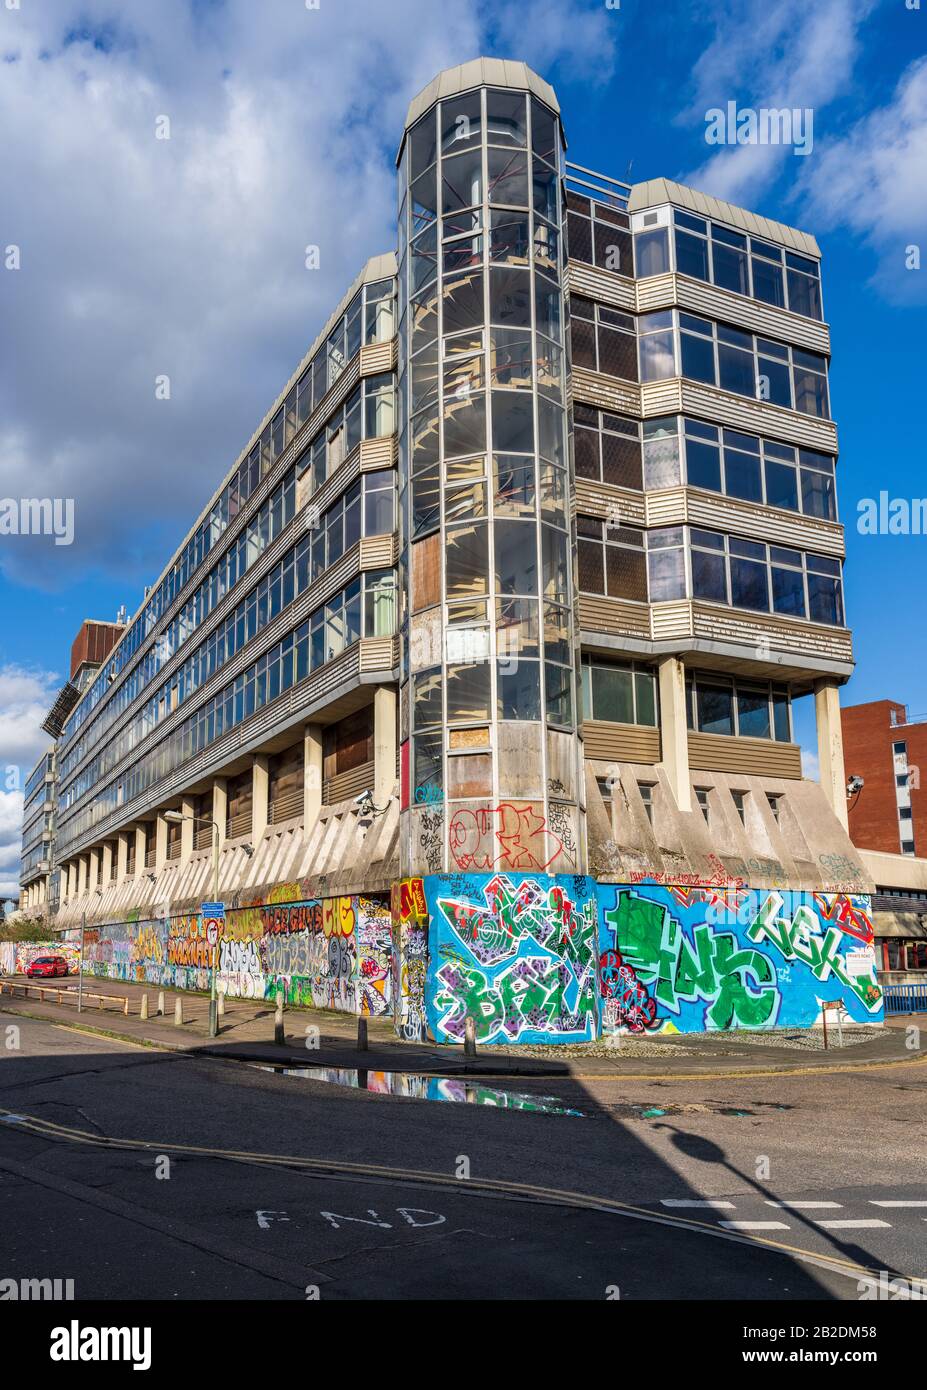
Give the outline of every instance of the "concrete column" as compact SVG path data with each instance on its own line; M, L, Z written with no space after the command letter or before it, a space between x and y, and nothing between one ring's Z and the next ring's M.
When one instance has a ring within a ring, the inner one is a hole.
M79 897L83 897L87 890L87 859L82 855L78 860L78 874L77 891Z
M128 853L130 832L120 832L117 842L117 850L116 873L117 883L121 883L125 880L127 873Z
M139 879L145 870L145 859L147 847L147 828L145 824L139 824L135 830L135 878Z
M111 842L106 842L103 847L102 854L102 874L101 887L105 890L109 885L111 879L113 858L113 847Z
M228 802L227 779L223 778L216 778L213 783L213 799L212 818L219 828L219 843L220 851L226 839Z
M304 833L309 834L319 819L322 802L323 765L323 751L322 728L317 724L309 724L305 726L304 739Z
M393 687L380 686L376 689L374 695L374 778L373 797L376 807L385 807L390 799L396 780L396 765L397 739L396 735L397 693Z
M658 662L662 764L679 811L690 812L692 808L691 786L688 751L688 734L685 701L685 663L670 655Z
M254 844L262 837L268 825L269 803L269 757L263 754L254 754L252 769L252 826L251 839Z
M160 874L167 861L168 822L164 818L162 814L158 814L155 823L155 857L154 870L156 874Z
M100 886L100 863L101 853L99 848L95 848L90 851L88 877L88 891L92 891Z
M68 867L68 899L73 900L78 894L78 865L77 861L71 861Z
M846 791L847 779L844 760L839 694L839 688L836 682L829 680L818 680L814 687L817 732L820 785L836 816L843 826L848 830L848 811Z
M191 798L186 798L182 801L181 808L182 814L185 818L181 826L181 849L180 858L182 863L189 862L193 852L196 823L193 819L195 812L195 801Z

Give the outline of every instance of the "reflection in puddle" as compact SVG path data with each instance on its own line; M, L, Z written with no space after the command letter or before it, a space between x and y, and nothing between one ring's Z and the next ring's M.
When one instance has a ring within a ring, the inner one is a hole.
M332 1067L292 1068L261 1064L258 1069L281 1075L313 1080L354 1089L361 1089L380 1094L417 1098L440 1102L485 1105L514 1110L582 1117L582 1112L566 1106L557 1098L501 1090L463 1079L397 1072Z

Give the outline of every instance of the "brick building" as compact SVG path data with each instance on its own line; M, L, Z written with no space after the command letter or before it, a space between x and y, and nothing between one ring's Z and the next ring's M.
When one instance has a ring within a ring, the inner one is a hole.
M921 791L919 769L927 766L927 718L910 720L905 706L888 699L843 708L841 712L847 775L864 778L863 789L849 800L849 825L851 838L858 847L889 853L913 856L927 849L927 801Z

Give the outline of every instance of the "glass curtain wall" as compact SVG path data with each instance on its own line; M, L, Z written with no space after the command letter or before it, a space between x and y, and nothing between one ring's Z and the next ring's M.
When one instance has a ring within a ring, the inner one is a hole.
M401 704L402 872L577 871L583 859L576 689L577 656L569 511L570 484L565 411L566 369L561 197L562 143L558 117L525 91L485 87L442 100L408 130L399 164L400 455L403 667Z

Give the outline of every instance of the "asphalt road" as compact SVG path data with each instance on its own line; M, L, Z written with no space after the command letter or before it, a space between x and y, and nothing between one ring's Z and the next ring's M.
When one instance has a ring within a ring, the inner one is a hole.
M73 1278L77 1298L273 1299L460 1298L859 1299L860 1267L927 1279L927 1074L922 1063L850 1073L689 1081L499 1083L466 1091L446 1081L437 1089L449 1102L377 1093L304 1075L281 1075L247 1064L164 1053L94 1037L54 1024L0 1014L0 1278ZM527 1185L625 1205L603 1211L523 1190ZM547 1095L579 1115L521 1109ZM502 1192L480 1190L486 1179L509 1184ZM383 1089L386 1080L371 1072L366 1084ZM103 1147L115 1137L137 1147Z

